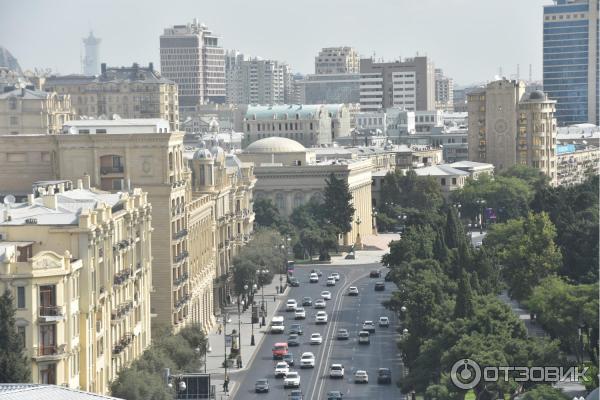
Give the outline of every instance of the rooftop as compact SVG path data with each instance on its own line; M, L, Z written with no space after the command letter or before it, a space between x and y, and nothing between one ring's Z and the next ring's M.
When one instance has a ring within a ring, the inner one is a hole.
M53 400L57 399L66 400L91 400L104 399L121 400L119 398L91 393L54 385L30 384L0 384L0 400Z
M468 176L470 173L448 166L450 165L436 165L432 166L427 167L414 169L415 173L419 176Z
M294 140L282 137L268 137L254 142L247 146L243 151L247 153L264 153L268 154L273 153L290 153L305 152L308 150L301 144Z
M166 133L170 132L169 122L163 119L154 119L148 118L146 119L97 119L75 120L66 122L63 126L62 132L65 134L96 134L100 133L109 134L118 134L129 133L136 134L159 133ZM105 130L101 132L90 130L96 128ZM83 129L89 130L84 133Z
M45 99L50 97L52 95L46 92L33 89L23 88L14 88L10 91L10 87L4 90L8 90L0 94L0 99L6 99L10 97L18 97L27 100Z
M249 106L247 110L245 118L249 120L281 120L310 119L314 119L321 110L328 109L323 105L270 105L268 106Z

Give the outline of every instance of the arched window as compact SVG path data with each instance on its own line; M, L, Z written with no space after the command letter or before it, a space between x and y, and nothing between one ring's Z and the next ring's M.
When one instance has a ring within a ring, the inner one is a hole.
M14 97L10 97L8 101L9 101L9 109L12 110L16 110L17 108L17 99Z
M304 200L304 195L301 193L296 193L294 196L293 204L294 208L296 208L302 205Z
M276 196L275 200L275 204L279 211L281 211L285 210L286 205L285 198L283 193L277 193Z

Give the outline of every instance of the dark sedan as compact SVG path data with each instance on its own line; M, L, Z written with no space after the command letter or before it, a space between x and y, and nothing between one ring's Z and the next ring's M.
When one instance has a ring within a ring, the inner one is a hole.
M260 393L270 392L268 391L270 390L269 381L266 379L260 379L256 381L255 386L255 392Z
M296 334L290 334L287 341L289 347L296 346L300 346L300 340L298 335Z
M385 289L385 283L383 282L377 282L374 287L375 291L384 291Z
M391 370L388 368L379 368L378 371L377 382L383 384L390 384L391 382Z

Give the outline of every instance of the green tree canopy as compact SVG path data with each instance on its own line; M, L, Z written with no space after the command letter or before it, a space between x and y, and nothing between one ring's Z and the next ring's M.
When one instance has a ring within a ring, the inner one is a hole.
M352 197L348 183L344 180L336 178L332 172L326 180L326 186L324 192L323 212L326 220L335 227L335 231L339 234L343 234L351 231L353 218L355 210L352 201Z
M569 400L571 399L560 390L552 387L548 385L539 385L528 391L521 396L521 400Z
M266 198L259 198L254 201L253 206L253 210L255 214L255 222L258 226L279 229L283 222L283 219L280 214L278 210L271 200Z
M13 298L10 291L6 290L0 297L0 383L25 383L31 380L30 364L24 352L25 348L21 337L17 334L17 330L15 324L15 309L13 303Z

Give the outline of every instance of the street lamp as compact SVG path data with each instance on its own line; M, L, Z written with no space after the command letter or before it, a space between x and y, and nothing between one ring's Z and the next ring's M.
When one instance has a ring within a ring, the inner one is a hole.
M475 200L477 201L475 202L480 206L481 210L480 217L480 234L483 234L483 230L484 220L485 219L484 214L484 207L486 203L486 202L484 199Z
M204 350L203 350L199 347L195 348L195 350L196 354L201 355L203 356L204 360L203 365L204 363L204 373L207 373L207 353L210 353L212 350L209 343L208 339L207 339L204 346Z
M252 305L251 320L251 346L253 346L255 345L254 326L254 317L253 313L254 309L253 300L251 304ZM254 297L254 293L257 289L257 285L255 284L253 284L252 289L252 298Z
M239 365L237 366L241 366L241 359L242 355L241 344L241 317L240 304L238 304L238 355ZM241 306L243 307L245 303L244 300L241 300ZM244 288L247 288L247 285L245 285Z
M266 324L266 315L267 311L266 306L267 308L264 298L264 277L269 273L268 269L264 268L264 269L257 270L257 274L259 278L259 282L261 285L261 307L262 321L261 326L265 326Z
M377 221L376 219L378 214L375 207L372 207L372 220L373 230L373 234L377 235Z
M223 315L224 337L224 379L226 382L228 378L227 369L227 339L227 323L232 321L231 320L227 313Z

